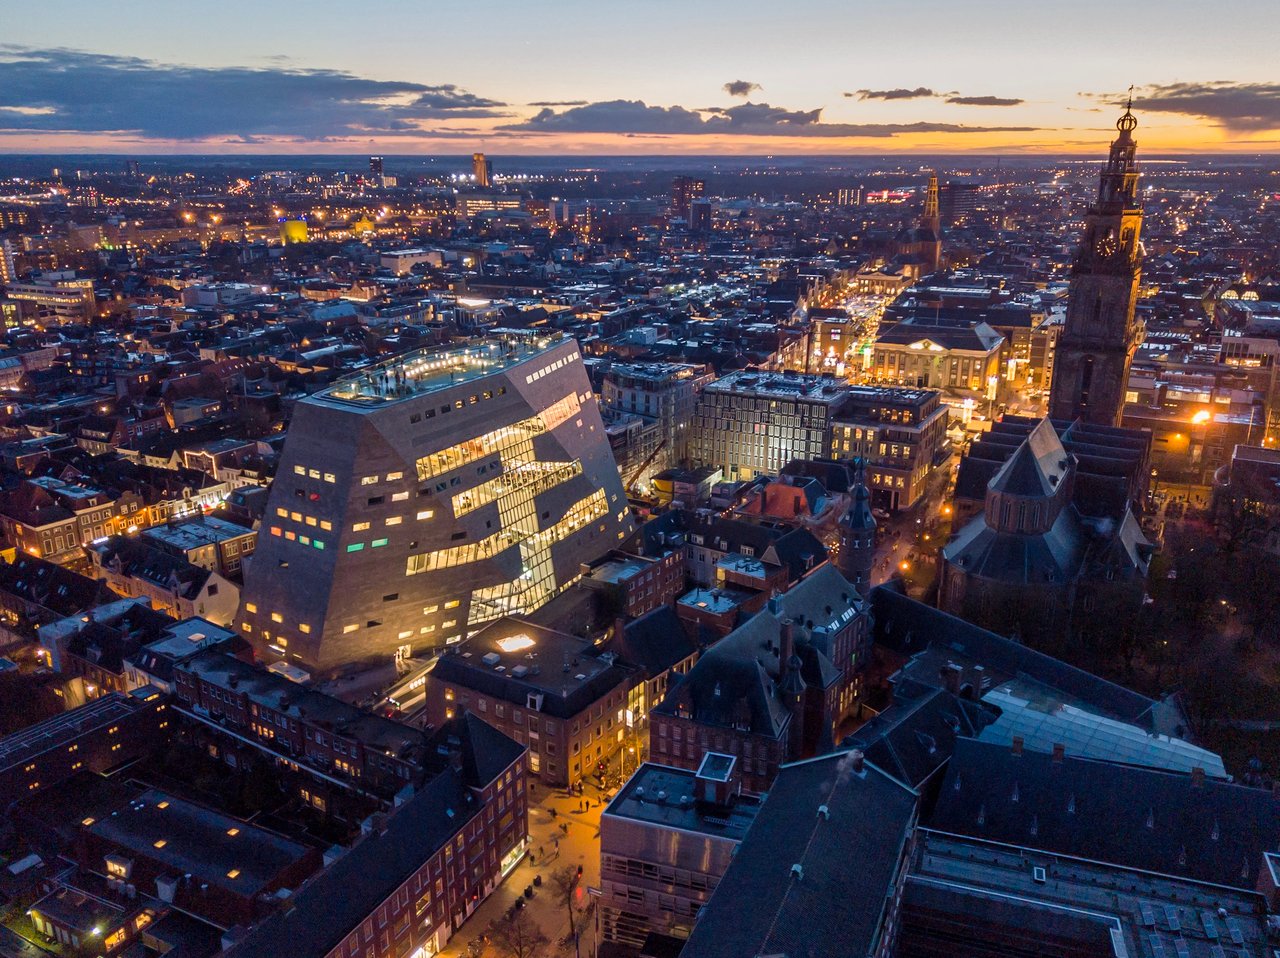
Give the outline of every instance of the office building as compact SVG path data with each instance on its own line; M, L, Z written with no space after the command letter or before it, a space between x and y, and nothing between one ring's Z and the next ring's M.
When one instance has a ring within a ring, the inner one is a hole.
M1064 331L1058 343L1050 402L1050 416L1065 420L1080 418L1096 424L1116 426L1120 424L1132 360L1144 334L1144 324L1135 312L1144 252L1140 240L1143 216L1139 200L1135 142L1131 136L1138 123L1128 109L1116 123L1119 136L1112 142L1109 159L1102 173L1097 198L1086 214L1084 233L1073 266Z
M95 312L95 300L92 280L59 275L46 278L39 278L24 282L10 282L6 284L6 295L10 300L24 304L23 308L36 318L37 325L46 326L87 323L91 320Z
M438 726L465 709L527 748L527 771L552 786L574 786L595 772L596 765L622 747L629 731L643 718L632 710L630 692L644 681L639 671L597 648L591 641L509 617L483 628L478 634L445 652L425 678L426 721Z
M718 466L728 480L746 480L762 474L775 475L792 459L811 459L825 456L830 446L833 422L848 400L848 386L829 377L787 375L751 370L735 371L705 386L695 407L689 443L689 458L694 466Z
M723 956L805 955L809 958L887 958L894 953L904 888L913 851L920 798L916 792L877 767L856 750L836 753L784 766L680 953L683 958L719 958Z
M381 156L369 156L369 170L371 178L375 182L379 182L384 173L384 158Z
M866 481L874 505L892 510L911 508L924 496L929 476L945 451L948 409L941 401L941 395L937 390L885 387L853 386L848 389L848 401L832 424L831 457L837 459L861 459L865 465Z
M1252 956L1269 954L1262 896L1149 871L1127 869L1081 857L1040 850L1036 845L1036 828L1027 828L1023 839L1010 843L919 828L903 897L897 953L901 958L947 958L961 954L971 958L1126 956L1133 958Z
M682 175L673 178L671 194L671 217L690 221L693 202L701 197L705 189L705 181L689 176Z
M690 205L690 214L689 225L690 231L694 233L705 234L712 231L712 205L710 200L701 198L692 201Z
M486 158L485 153L474 153L472 158L473 168L473 180L478 187L489 188L492 182L492 161Z
M715 379L709 368L699 365L672 363L619 363L611 366L605 375L601 395L602 406L613 413L635 415L643 425L655 424L657 428L652 434L651 448L640 454L641 444L629 457L630 461L625 469L620 463L625 486L646 485L656 473L684 462L688 455L689 425L702 389Z
M626 500L575 340L514 335L452 350L412 352L341 380L297 404L246 583L236 628L268 659L322 672L350 662L388 660L452 644L505 615L533 611L579 578L582 564L609 552L633 529Z
M687 938L699 911L706 905L760 808L759 801L740 793L735 757L709 752L696 772L645 762L605 808L600 819L601 939L638 948L654 933L678 939Z

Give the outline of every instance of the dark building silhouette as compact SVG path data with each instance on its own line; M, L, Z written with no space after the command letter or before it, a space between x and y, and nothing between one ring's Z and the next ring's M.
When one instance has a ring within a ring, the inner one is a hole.
M1145 329L1135 312L1143 254L1140 237L1143 216L1137 193L1136 143L1131 136L1137 122L1128 108L1116 124L1120 135L1112 142L1109 159L1101 175L1098 197L1086 214L1084 233L1072 269L1065 330L1058 344L1051 392L1050 413L1054 419L1082 419L1102 425L1120 425L1131 362Z

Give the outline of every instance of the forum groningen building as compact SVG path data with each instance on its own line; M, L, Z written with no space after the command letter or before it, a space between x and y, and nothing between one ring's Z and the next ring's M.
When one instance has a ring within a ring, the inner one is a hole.
M633 530L628 503L575 339L518 334L444 350L414 352L344 378L297 404L246 582L236 627L268 664L284 663L313 675L353 663L372 663L425 654L461 640L489 621L534 610L577 580L581 564L612 549Z

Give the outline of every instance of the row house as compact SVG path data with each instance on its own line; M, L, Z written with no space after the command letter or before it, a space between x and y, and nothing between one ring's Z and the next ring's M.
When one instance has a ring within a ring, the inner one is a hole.
M94 575L102 578L115 592L127 597L147 598L153 607L179 619L202 616L220 625L227 625L232 621L239 604L240 587L212 570L189 562L185 557L175 556L136 539L116 536L91 544L88 550Z
M460 713L429 740L434 775L406 801L374 825L370 834L292 896L289 906L236 938L225 951L226 958L271 958L291 954L331 958L401 958L437 954L520 861L527 847L528 809L522 747L469 713Z

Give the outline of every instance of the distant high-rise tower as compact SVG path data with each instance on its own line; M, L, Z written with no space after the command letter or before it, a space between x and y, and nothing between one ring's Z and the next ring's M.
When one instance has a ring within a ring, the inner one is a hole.
M852 503L839 522L839 550L836 563L839 571L864 597L869 594L874 560L876 521L870 507L869 493L865 483L865 461L860 459L855 462L856 481L852 494Z
M369 168L371 176L374 180L378 180L384 175L384 160L382 156L369 156Z
M706 199L696 199L690 205L689 227L691 232L698 233L706 233L712 231L712 203Z
M486 158L485 153L473 153L473 174L476 185L486 188L492 186L492 162Z
M939 200L939 187L936 172L931 172L928 182L923 210L919 225L919 231L921 238L921 254L930 273L937 271L941 263L941 222Z
M689 220L693 201L702 196L706 185L703 180L687 176L677 176L672 180L671 205L671 213L674 218Z
M1135 311L1142 261L1140 237L1142 214L1137 193L1136 143L1131 136L1138 123L1128 107L1116 125L1120 135L1111 144L1109 159L1101 174L1097 199L1087 212L1083 236L1073 264L1065 326L1057 345L1049 411L1052 419L1079 419L1099 425L1120 425L1131 362L1145 330Z

